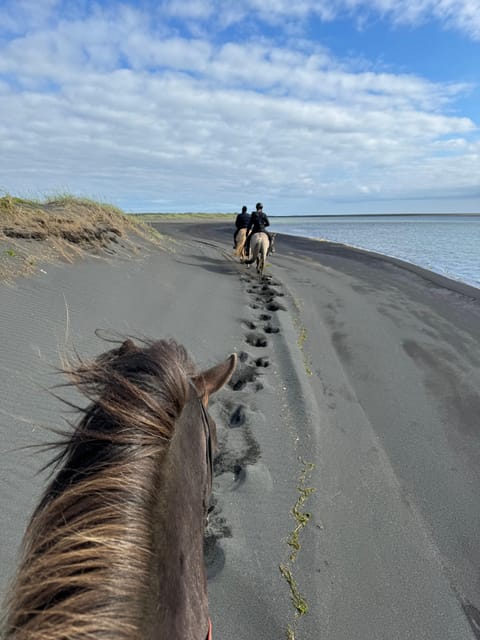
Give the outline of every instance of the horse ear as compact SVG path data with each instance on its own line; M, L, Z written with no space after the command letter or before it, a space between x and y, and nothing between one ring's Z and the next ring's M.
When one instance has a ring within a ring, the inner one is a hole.
M237 355L232 353L227 360L201 373L192 380L200 396L206 394L207 397L214 393L224 386L230 379L237 365Z

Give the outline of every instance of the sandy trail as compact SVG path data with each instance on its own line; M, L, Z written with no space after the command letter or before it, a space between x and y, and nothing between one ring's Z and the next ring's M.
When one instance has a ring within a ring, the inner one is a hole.
M164 224L161 229L179 239L174 254L155 250L134 260L87 260L74 266L50 266L45 274L0 289L1 398L1 579L4 590L26 520L39 494L44 476L34 476L49 455L15 450L22 444L45 441L45 432L36 425L58 425L65 409L41 388L56 383L47 363L58 364L58 350L64 344L66 300L69 312L69 337L82 355L93 355L106 348L93 334L98 327L158 338L173 337L184 343L200 365L209 365L236 350L241 363L229 387L221 391L210 409L219 426L221 453L215 467L215 508L208 534L209 593L215 637L224 639L283 638L290 624L298 638L365 639L407 638L440 640L474 638L476 607L480 608L480 591L477 574L480 476L475 464L479 451L478 413L480 312L476 301L429 284L416 275L368 258L318 253L317 246L283 238L268 270L271 277L261 282L253 272L231 260L230 230L213 224ZM316 489L301 509L312 513L299 537L301 548L293 562L287 540L296 526L291 510L307 487ZM311 611L296 619L289 586L279 566L290 570ZM301 485L306 462L315 464Z

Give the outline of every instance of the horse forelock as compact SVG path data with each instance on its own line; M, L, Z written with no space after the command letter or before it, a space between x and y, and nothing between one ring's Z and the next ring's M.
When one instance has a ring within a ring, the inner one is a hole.
M83 362L65 371L73 385L92 401L85 410L83 418L75 429L74 438L84 433L90 438L105 439L126 444L151 444L171 437L175 421L181 413L188 397L188 379L197 372L184 347L172 341L149 342L142 348L133 346L126 351L123 346L107 352L92 361Z
M148 580L148 568L152 550L150 514L155 480L158 476L158 456L167 450L175 425L189 397L188 379L197 372L184 348L173 341L158 341L137 348L133 343L109 351L90 362L83 362L67 371L72 383L92 401L56 459L59 467L34 514L25 534L23 545L23 559L11 590L7 609L5 637L54 640L78 637L130 638L140 637L141 622L138 618ZM138 606L131 606L132 600L138 600Z

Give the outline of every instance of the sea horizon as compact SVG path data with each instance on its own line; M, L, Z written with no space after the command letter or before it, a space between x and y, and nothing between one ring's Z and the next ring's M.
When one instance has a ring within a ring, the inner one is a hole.
M282 214L276 215L272 214L268 214L269 218L333 218L349 218L368 217L372 218L393 217L430 217L434 216L441 217L480 217L480 213L433 213L372 213L328 214Z

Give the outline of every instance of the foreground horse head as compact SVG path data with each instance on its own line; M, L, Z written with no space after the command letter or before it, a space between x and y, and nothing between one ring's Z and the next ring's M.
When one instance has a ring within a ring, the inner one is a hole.
M121 640L167 638L171 640L206 640L209 631L206 577L203 556L203 535L212 483L213 456L216 448L216 426L207 411L208 398L228 381L236 366L236 355L204 372L199 373L183 347L172 341L149 342L139 347L129 339L120 346L69 372L74 384L91 400L75 430L65 439L54 461L58 468L33 515L24 537L22 561L10 592L4 627L4 637L19 640L55 640L97 638Z

